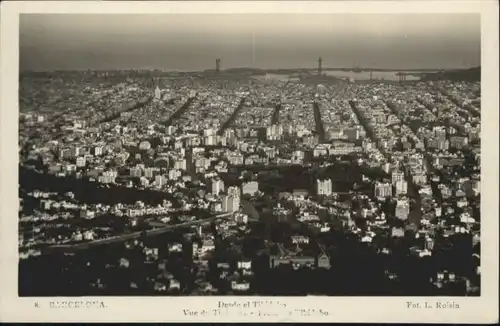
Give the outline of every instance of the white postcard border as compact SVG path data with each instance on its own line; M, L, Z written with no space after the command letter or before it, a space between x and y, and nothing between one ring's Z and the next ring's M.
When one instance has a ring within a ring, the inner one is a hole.
M171 2L149 1L111 1L107 2L67 1L2 2L1 11L1 28L0 163L0 321L46 322L57 321L108 321L119 322L134 321L195 322L199 321L222 322L277 322L391 322L476 323L498 322L498 117L499 102L498 97L498 2L490 0L458 1L440 1L256 1L175 1ZM19 298L17 294L17 274L18 258L17 237L18 195L16 190L18 182L18 152L16 143L18 132L19 13L169 13L173 14L234 13L335 13L479 13L481 17L482 47L481 53L482 59L482 175L481 268L482 278L481 297L448 298L432 297L191 297L110 297L56 298ZM456 309L409 309L407 302L433 303L438 302L456 302L461 307ZM72 308L50 308L50 301L76 300ZM221 303L238 305L220 310L217 316L216 311ZM316 313L302 314L300 310L314 309ZM197 311L197 315L186 315L184 310Z

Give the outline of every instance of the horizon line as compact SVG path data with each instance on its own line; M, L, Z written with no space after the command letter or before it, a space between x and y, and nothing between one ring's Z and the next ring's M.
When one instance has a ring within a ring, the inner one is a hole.
M176 72L191 73L198 72L215 71L215 68L199 69L192 70L184 69L151 68L107 68L109 69L101 68L74 68L72 69L19 69L19 72L81 72L90 71L99 72L122 71L147 71L170 72ZM447 71L466 70L476 68L481 68L481 64L477 65L472 65L467 67L453 68L390 68L386 67L382 68L362 67L357 66L356 68L348 67L322 67L322 71L329 70L346 70L351 71L354 69L362 70L368 72L372 70L375 71ZM260 70L312 70L317 71L317 67L299 68L301 67L289 68L264 68L248 66L236 66L219 70L222 72L229 70L239 69Z

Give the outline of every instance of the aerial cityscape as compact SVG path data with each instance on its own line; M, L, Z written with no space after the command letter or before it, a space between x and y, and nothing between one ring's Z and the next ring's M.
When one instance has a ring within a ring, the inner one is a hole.
M21 69L19 79L19 296L146 295L212 295L445 296L480 296L481 83L480 50L468 44L462 48L447 41L445 30L474 25L463 18L446 18L444 13L436 32L451 53L422 52L406 63L397 53L386 64L360 35L371 34L362 28L352 29L351 41L334 45L334 50L314 44L310 36L322 27L323 18L303 18L300 35L311 51L288 56L285 50L274 58L270 48L287 48L285 43L275 46L262 35L266 28L283 29L290 19L271 17L274 24L247 35L246 44L230 41L228 28L222 28L207 41L207 53L186 43L184 55L180 49L184 41L175 41L174 69L156 64L161 55L146 60L129 44L131 51L105 51L103 47L120 47L121 42L134 42L144 53L149 52L144 30L134 34L129 30L146 26L122 21L123 31L101 22L108 34L89 27L97 17L67 18L68 32L54 32L48 26L59 18L28 14L21 18ZM349 51L350 42L364 43L370 60ZM151 33L163 38L176 33L174 26ZM410 26L396 42L411 42ZM98 32L113 37L113 41L94 41ZM469 33L480 40L479 28ZM424 49L423 35L415 48ZM194 25L205 18L190 18ZM57 39L68 48L58 49ZM234 57L245 52L241 63ZM348 20L341 22L349 34ZM162 25L151 18L151 26ZM430 50L439 44L432 40Z

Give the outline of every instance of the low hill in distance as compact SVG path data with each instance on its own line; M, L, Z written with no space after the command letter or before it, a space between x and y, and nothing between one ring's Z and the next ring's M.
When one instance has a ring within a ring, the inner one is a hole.
M454 70L442 71L434 73L426 73L421 75L421 80L426 81L443 80L460 81L464 81L473 82L480 81L481 77L481 67L474 67L474 68L459 70Z

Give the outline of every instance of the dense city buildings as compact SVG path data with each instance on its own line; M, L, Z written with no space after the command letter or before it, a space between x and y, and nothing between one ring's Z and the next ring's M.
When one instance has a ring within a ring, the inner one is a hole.
M276 74L227 73L216 59L216 73L157 73L137 71L27 73L21 77L20 88L19 153L20 161L19 202L20 295L147 295L160 294L207 295L244 294L409 295L478 295L480 282L480 132L480 82L447 80L361 81L323 76L325 70L320 57L316 74L276 78ZM49 283L39 277L47 272L58 277Z

